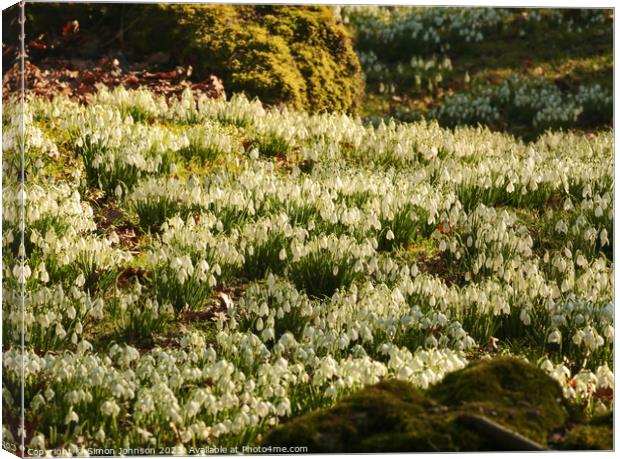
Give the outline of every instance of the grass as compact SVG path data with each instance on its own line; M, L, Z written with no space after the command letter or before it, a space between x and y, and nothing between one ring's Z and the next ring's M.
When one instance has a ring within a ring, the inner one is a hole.
M292 264L289 268L288 275L291 279L298 289L305 291L310 296L319 298L322 297L330 297L339 289L348 287L360 274L354 270L356 261L353 257L343 257L338 259L332 254L320 251L313 251L302 258L297 262Z

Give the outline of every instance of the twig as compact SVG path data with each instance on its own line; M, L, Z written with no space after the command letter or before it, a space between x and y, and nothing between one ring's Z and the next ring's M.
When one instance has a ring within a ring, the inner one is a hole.
M496 423L484 417L475 415L461 415L458 420L480 433L492 439L507 451L544 451L547 449L536 442L527 438L522 435Z

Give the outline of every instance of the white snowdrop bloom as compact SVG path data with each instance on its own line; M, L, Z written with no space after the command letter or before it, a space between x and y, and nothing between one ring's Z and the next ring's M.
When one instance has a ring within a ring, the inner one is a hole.
M49 276L48 271L43 268L40 272L39 278L43 284L48 283L50 279Z
M286 398L282 400L276 405L276 414L279 416L285 416L290 414L291 410L290 401Z
M99 443L103 443L105 441L106 435L104 430L100 427L97 431L94 437Z
M405 299L400 290L397 286L392 290L391 297L395 304L400 304L405 302Z
M565 315L560 314L556 314L551 317L551 324L555 327L561 327L561 326L566 324L566 317L563 316Z
M329 398L333 398L332 399L336 397L338 392L337 391L336 387L332 385L330 385L325 391L324 393L325 397Z
M72 305L70 305L67 309L67 317L72 320L76 318L77 312L74 306Z
M64 328L61 323L57 323L55 328L55 332L56 336L60 339L63 339L66 335L67 334Z
M556 329L549 334L547 340L548 343L561 343L562 337L560 331Z
M585 257L581 254L579 254L576 259L576 262L577 266L582 267L586 266L588 263Z
M404 381L409 381L413 374L414 374L413 370L406 366L402 366L404 367L401 367L397 375L397 379Z
M275 336L273 328L269 327L265 328L261 334L261 339L263 342L267 342L273 340Z
M71 406L64 420L65 424L69 424L72 422L78 422L79 420L79 416L75 412Z
M83 273L81 271L80 273L76 278L74 282L75 286L80 287L82 287L85 283L85 278Z
M527 326L531 325L531 318L527 310L528 309L523 308L520 312L520 316L519 316L522 323Z
M258 315L262 317L263 316L268 316L269 314L269 307L267 303L266 302L262 302L260 306L258 311Z
M554 369L554 367L552 363L549 359L545 359L541 364L540 368L545 371L549 373L553 371Z
M598 380L597 383L599 387L605 388L609 388L614 389L614 374L606 364L598 367L596 372L596 376Z
M579 313L575 315L573 320L576 325L581 325L585 323L585 319L583 315L584 314Z
M45 390L44 394L47 401L51 401L54 397L55 396L55 392L49 387Z
M426 389L429 385L429 381L425 373L419 373L415 378L415 383L421 387L422 389Z
M425 343L427 347L435 347L438 345L438 341L432 334L425 339Z
M603 331L603 334L606 339L610 342L613 342L614 340L614 328L613 326L608 324L609 325L606 325Z
M600 238L601 246L604 246L609 245L609 242L607 230L604 228L603 228L600 233Z
M602 217L603 213L603 210L601 206L597 206L595 210L595 216L598 218Z
M565 234L568 232L568 227L566 223L562 220L560 218L556 224L555 228L556 232L562 233Z
M197 269L202 272L206 273L209 271L210 267L208 262L206 261L208 260L203 259L198 262Z
M580 346L582 343L584 339L585 334L584 334L583 330L577 330L577 331L573 336L572 341L578 346Z

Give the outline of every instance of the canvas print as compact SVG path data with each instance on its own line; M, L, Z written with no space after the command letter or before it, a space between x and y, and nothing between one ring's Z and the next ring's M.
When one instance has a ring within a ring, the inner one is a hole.
M2 220L2 449L20 457L169 455L612 450L614 390L613 207L614 177L613 96L613 9L395 6L26 2L3 10Z

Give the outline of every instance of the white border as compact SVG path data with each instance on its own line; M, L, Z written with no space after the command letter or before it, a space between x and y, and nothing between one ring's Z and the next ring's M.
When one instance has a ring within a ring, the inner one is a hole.
M455 6L510 7L590 8L615 8L615 2L609 1L591 0L587 2L574 0L554 1L521 1L517 2L504 0L486 1L482 0L472 1L466 1L444 0L440 2L425 0L410 1L404 0L389 1L355 0L342 0L338 1L324 0L299 0L295 1L279 0L260 1L252 0L225 0L217 2L196 2L177 0L169 0L168 3L220 3L243 4L320 4L343 5L401 5L424 6ZM415 453L342 455L338 454L328 455L298 455L294 457L317 457L322 456L332 458L359 456L382 457L413 457L423 459L430 458L449 457L455 454L467 457L475 457L479 456L490 459L502 459L507 455L512 459L531 458L533 454L542 454L545 459L562 458L580 458L586 456L595 458L610 457L616 456L616 452L594 452L573 451L569 452L550 452L528 453L517 452L495 453ZM618 448L618 417L615 411L614 418L614 445ZM615 89L619 82L617 69L614 65L614 108L617 100ZM614 16L614 63L615 65L615 52L619 34ZM3 10L17 3L15 0L0 0L0 5ZM0 459L13 459L17 457L4 450L0 449ZM614 300L616 296L619 277L617 270L614 274ZM614 345L614 375L618 370L618 354ZM117 0L96 0L92 3L124 3ZM247 457L275 458L288 457L283 455L277 456L264 455L258 456L248 456ZM619 192L615 185L614 190L614 205L618 202ZM136 0L126 3L158 3L152 1L142 0ZM617 242L618 225L614 225L614 242ZM619 143L614 121L614 132L615 144ZM617 176L615 165L615 149L614 152L614 186ZM147 456L151 458L160 458L169 459L170 456ZM614 253L614 260L617 260L617 244ZM30 0L32 4L39 0ZM0 188L3 181L0 176ZM0 404L0 418L2 408ZM613 404L616 406L616 397ZM0 24L0 33L2 29Z

